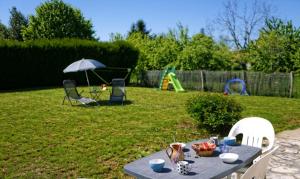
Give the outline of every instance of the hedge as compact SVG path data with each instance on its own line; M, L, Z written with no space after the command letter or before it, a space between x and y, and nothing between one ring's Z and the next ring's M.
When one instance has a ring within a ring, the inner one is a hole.
M112 42L114 43L93 41L74 39L59 39L55 40L39 40L23 42L0 40L0 59L1 63L0 68L0 89L4 89L29 88L38 87L61 86L64 79L74 79L80 84L86 84L84 72L63 74L63 69L71 63L77 60L84 58L96 59L103 63L109 67L134 68L137 62L139 51L124 41ZM124 77L127 71L115 70L108 72L104 72L100 70L98 73L110 82L112 78ZM91 81L92 84L101 84L100 80L90 73Z

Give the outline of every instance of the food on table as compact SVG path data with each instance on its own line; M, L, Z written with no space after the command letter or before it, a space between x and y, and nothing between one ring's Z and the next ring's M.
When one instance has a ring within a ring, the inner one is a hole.
M202 142L198 143L192 144L192 147L199 156L210 156L212 155L214 150L215 150L216 146L214 143L208 142Z

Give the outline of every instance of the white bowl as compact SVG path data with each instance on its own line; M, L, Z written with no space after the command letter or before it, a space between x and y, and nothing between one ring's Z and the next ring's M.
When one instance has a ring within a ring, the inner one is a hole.
M181 148L183 148L187 145L185 143L175 142L176 143L172 143L171 142L170 147L172 147L172 145L177 144L181 145Z
M232 153L224 153L218 156L220 157L218 158L223 159L221 160L225 163L233 163L238 160L239 156L238 154Z

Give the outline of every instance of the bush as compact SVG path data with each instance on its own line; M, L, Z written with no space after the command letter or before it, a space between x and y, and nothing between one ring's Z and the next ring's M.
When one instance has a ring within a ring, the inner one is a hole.
M229 97L218 94L203 94L192 97L188 101L186 107L187 107L187 111L190 115L192 117L198 121L199 126L204 128L210 132L223 134L227 134L231 128L233 124L235 124L241 117L242 108L240 104L233 99Z
M83 72L75 73L70 73L64 74L63 69L73 62L82 58L98 60L107 66L110 67L135 68L139 54L138 50L137 50L128 43L121 41L112 43L73 39L59 39L55 40L39 40L22 42L12 41L0 41L0 60L1 64L0 69L1 73L0 78L0 89L30 88L34 87L61 86L64 79L75 79L77 83L86 85L86 81ZM124 77L127 71L114 70L114 73L103 72L99 72L101 76L105 78L108 83L113 78L117 78ZM95 83L99 85L99 80L92 73L90 77L91 84Z

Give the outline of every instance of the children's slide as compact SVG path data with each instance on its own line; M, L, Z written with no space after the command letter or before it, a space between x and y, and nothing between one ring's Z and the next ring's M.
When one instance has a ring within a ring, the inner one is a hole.
M178 79L177 78L175 73L171 72L168 74L168 76L171 81L171 84L172 82L174 88L176 92L183 92L184 90L181 85Z

